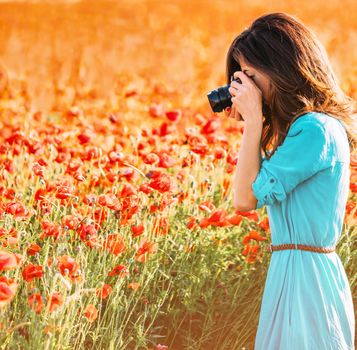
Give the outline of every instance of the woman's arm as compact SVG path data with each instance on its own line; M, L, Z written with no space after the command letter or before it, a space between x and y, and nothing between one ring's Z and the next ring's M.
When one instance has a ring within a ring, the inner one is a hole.
M261 145L262 123L248 123L246 120L244 127L242 142L239 150L236 168L233 188L234 194L233 206L236 210L243 211L247 211L256 209L257 201L252 189L252 184L258 175L261 165L262 160L260 146Z

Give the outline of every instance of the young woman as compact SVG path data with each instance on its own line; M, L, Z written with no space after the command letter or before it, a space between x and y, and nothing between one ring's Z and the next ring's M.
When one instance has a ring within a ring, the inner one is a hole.
M242 141L239 151L234 183L234 208L243 211L257 209L266 205L271 229L271 258L264 290L254 350L354 350L355 323L354 310L350 286L344 268L335 248L340 237L349 190L350 172L350 154L356 147L355 105L353 99L345 95L340 88L323 47L313 32L304 26L298 18L282 13L271 13L258 18L233 41L227 55L227 80L232 98L232 108L225 111L226 116L245 121ZM231 80L240 77L241 83Z

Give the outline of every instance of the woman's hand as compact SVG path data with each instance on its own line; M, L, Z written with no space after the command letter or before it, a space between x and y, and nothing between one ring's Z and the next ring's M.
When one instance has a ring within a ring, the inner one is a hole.
M229 112L225 110L226 116L228 112L228 117L233 117L238 120L243 120L251 124L262 123L263 118L262 107L262 92L252 80L246 74L241 71L235 71L234 74L234 79L240 78L242 84L235 81L232 81L228 90L231 95L232 106Z
M230 106L232 107L226 107L228 108L224 109L224 114L225 112L226 117L236 119L238 121L242 121L243 119L240 113L239 113L234 105Z

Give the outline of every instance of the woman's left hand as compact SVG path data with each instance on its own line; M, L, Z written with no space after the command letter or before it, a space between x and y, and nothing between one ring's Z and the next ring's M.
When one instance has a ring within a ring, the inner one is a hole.
M241 80L242 84L241 84L236 81L232 81L228 90L232 96L231 100L232 104L246 122L253 124L260 123L263 121L262 104L262 92L252 80L246 74L241 71L235 71L234 74L234 79L238 78Z

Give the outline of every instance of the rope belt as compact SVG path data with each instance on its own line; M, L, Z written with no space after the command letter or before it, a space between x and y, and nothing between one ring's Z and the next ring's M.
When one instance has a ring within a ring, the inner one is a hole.
M297 249L315 252L320 253L330 253L335 251L335 247L319 247L306 245L300 244L286 244L274 245L270 244L268 247L268 251L272 253L274 251L284 250L289 249Z

